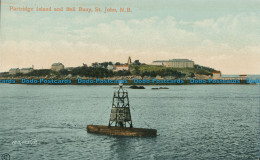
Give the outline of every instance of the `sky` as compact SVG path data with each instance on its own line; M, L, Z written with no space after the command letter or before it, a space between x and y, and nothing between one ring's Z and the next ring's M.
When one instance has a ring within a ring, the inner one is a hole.
M119 62L127 62L128 57L131 56L133 61L137 59L144 63L150 64L153 60L165 60L179 58L184 58L191 59L197 64L213 68L222 72L222 74L260 74L260 0L254 0L141 0L57 0L54 2L51 0L2 0L0 39L0 72L8 71L11 68L20 68L33 66L37 69L46 68L50 68L51 64L57 62L61 62L67 67L73 67L80 66L84 63L90 65L94 62L102 62L106 61ZM19 7L58 7L78 7L91 8L100 7L103 11L105 7L110 8L130 7L132 11L131 13L107 13L65 12L15 12L9 10L10 6Z

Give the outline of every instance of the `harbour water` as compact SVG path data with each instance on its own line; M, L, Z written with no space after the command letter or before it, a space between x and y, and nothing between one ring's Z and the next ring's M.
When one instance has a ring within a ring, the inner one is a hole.
M133 123L134 127L157 129L159 135L155 138L118 137L90 134L86 132L86 124L107 125L109 118L112 101L114 86L89 86L65 85L61 86L53 85L18 85L0 84L0 108L1 112L0 121L0 154L8 153L12 160L65 159L75 160L80 159L150 159L203 160L257 160L259 155L259 141L260 85L200 85L166 86L170 89L158 90L152 90L153 86L148 86L143 90L128 89Z

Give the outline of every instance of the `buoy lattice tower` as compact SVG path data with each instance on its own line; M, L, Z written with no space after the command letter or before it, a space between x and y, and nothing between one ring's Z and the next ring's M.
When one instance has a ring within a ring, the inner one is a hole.
M130 107L129 103L128 92L124 89L123 88L122 84L120 84L118 90L117 89L114 93L113 99L111 112L110 116L109 125L107 126L113 126L111 125L122 127L128 127L133 128L133 126L131 118Z

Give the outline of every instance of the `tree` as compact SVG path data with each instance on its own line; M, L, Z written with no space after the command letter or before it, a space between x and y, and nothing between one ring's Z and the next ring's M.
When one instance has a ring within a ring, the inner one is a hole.
M58 72L62 75L68 75L69 73L70 72L66 69L63 69Z
M135 60L133 63L133 65L140 65L142 64L138 61L140 60Z
M99 67L99 65L96 61L95 63L92 63L92 67L97 68L95 67Z
M108 68L107 67L109 64L109 62L102 62L104 63L100 63L100 66L104 68Z
M135 66L134 69L135 67L135 74L138 75L140 74L140 71L139 66Z
M126 70L118 70L120 71L116 72L116 75L119 76L126 76L131 75L130 71Z

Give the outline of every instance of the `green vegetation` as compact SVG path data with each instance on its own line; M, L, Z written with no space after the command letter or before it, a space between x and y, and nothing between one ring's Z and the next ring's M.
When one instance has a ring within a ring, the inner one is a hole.
M110 60L110 62L106 62L98 63L99 62L92 63L92 67L96 67L94 68L99 67L107 68L109 64L110 65L114 65L113 64ZM117 62L117 63L121 64L118 62ZM82 65L85 66L87 65Z
M100 78L120 76L131 76L129 75L137 76L146 77L144 76L153 77L159 76L164 77L169 76L177 78L190 77L194 77L196 73L197 74L202 75L212 75L212 72L215 71L214 69L197 65L195 65L195 68L171 68L163 66L146 65L141 63L137 60L131 65L130 66L130 70L119 71L115 72L107 69L108 65L112 65L112 62L94 63L89 68L87 65L83 64L83 66L69 69L70 70L66 69L61 70L58 72L53 71L49 69L44 69L34 70L34 71L27 74L17 73L19 74L13 75L11 76L14 77L31 76L42 77L48 77L53 76L57 78L70 76L68 77L77 77L75 76L87 77ZM0 77L8 77L10 76L7 71L3 73L0 73Z
M194 65L194 68L197 69L205 70L211 72L217 71L215 69L203 66L198 65Z
M92 77L100 78L107 77L111 77L113 76L113 72L104 68L98 67L90 67L82 66L84 67L79 67L75 68L70 72L68 73L71 74L73 76L77 76L77 75L81 76Z
M51 74L51 70L49 69L41 69L37 70L32 70L34 71L27 74L25 75L30 76L43 76L50 75ZM21 72L20 75L22 75Z
M1 74L0 72L0 77L9 77L9 72L2 72Z
M194 74L207 75L212 75L212 73L214 70L214 68L211 72L211 70L206 70L206 67L202 69L198 68L171 68L163 66L147 65L131 65L130 70L131 73L137 75L144 77L142 76L150 76L154 77L158 75L163 77L166 76L172 76L180 78L186 76L190 77L194 77Z

